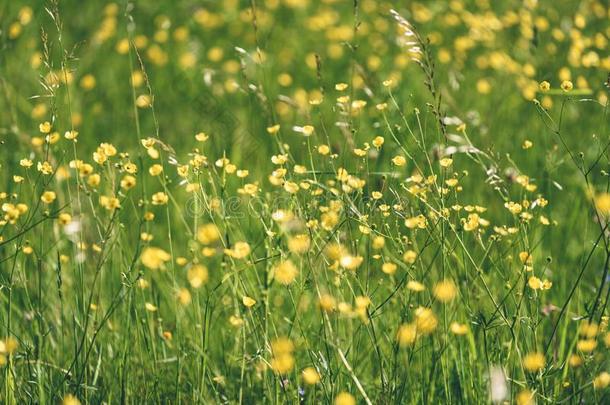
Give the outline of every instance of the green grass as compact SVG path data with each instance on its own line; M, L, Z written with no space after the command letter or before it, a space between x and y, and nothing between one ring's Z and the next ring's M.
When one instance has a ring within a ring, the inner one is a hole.
M189 1L50 2L21 0L0 2L0 259L0 392L3 403L376 403L608 403L608 318L610 251L610 165L608 122L608 6L598 1L453 1L407 2L286 0L203 2ZM565 92L559 85L570 80L575 88ZM77 130L76 143L63 135ZM540 90L541 81L549 81L551 90Z

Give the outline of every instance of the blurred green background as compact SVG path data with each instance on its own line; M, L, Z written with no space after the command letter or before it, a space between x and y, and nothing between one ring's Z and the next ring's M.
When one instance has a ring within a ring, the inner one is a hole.
M272 166L268 157L277 152L277 143L264 129L276 123L283 125L279 142L291 145L297 160L306 158L301 137L291 130L294 125L326 123L332 150L342 156L349 156L351 148L387 131L375 104L389 101L383 81L392 79L392 92L413 124L412 111L416 107L423 111L427 127L435 123L425 104L430 101L420 71L401 44L401 34L388 13L395 7L430 41L436 64L436 83L442 95L444 112L465 122L472 143L498 161L496 172L504 179L519 171L531 176L548 199L559 202L553 212L559 217L570 218L587 199L583 184L565 149L547 128L531 99L538 99L556 120L561 113L567 145L591 165L605 145L600 139L609 124L603 107L608 98L606 81L610 65L608 53L608 6L602 1L443 1L415 2L353 1L239 1L117 2L65 0L57 4L53 2L4 1L0 7L0 86L0 129L5 152L28 147L40 123L54 116L59 128L78 128L81 148L93 150L100 142L110 140L120 148L135 148L137 141L133 98L152 94L155 107L138 109L142 137L156 133L180 155L193 149L193 135L202 131L211 136L211 155L228 157L239 166L243 161L257 177L266 175ZM348 82L352 99L368 99L367 111L356 118L354 133L347 137L336 124L345 120L335 103L335 83ZM572 80L576 90L562 109L566 97L558 87L563 80ZM594 186L603 189L606 184L597 171L591 173ZM538 82L549 80L553 89L547 94L539 93ZM5 153L5 165L15 165L21 155ZM525 139L534 142L532 150L522 154ZM487 176L484 172L473 181L475 187ZM400 117L392 111L392 122L400 122ZM129 41L133 42L138 52L129 51ZM490 188L480 188L482 200ZM309 102L324 98L318 107Z

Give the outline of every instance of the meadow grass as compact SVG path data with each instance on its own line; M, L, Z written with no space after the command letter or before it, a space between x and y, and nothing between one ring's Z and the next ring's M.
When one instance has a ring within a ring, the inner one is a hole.
M2 403L333 403L337 405L425 403L610 403L608 304L610 297L610 139L608 114L610 10L603 1L470 0L399 2L364 0L134 1L6 0L0 3L0 389Z

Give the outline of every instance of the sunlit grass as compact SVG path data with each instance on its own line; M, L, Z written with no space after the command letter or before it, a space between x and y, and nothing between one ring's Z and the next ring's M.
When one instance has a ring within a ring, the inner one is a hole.
M609 401L608 318L610 251L610 196L608 118L608 6L598 1L438 1L397 4L367 0L353 2L288 0L201 2L29 2L22 0L0 5L0 204L0 362L2 403L333 403L337 405L392 403L605 403Z

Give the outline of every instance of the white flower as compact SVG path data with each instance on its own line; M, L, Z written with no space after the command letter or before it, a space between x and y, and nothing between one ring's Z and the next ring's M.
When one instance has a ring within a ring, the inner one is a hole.
M490 371L490 398L493 403L500 403L504 401L507 397L508 393L508 389L506 379L504 372L501 368L497 366L493 366Z

